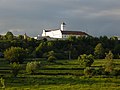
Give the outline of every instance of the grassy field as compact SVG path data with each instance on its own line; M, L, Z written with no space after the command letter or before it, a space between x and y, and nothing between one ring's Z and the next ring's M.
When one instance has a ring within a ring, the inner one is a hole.
M26 73L25 68L27 62L32 61L33 61L32 59L28 60L22 64L22 69L18 75L18 77L16 78L11 77L11 69L8 61L5 60L1 58L0 61L0 75L4 75L5 83L5 90L120 90L120 76L114 77L116 76L111 77L107 77L103 75L99 75L90 77L85 77L83 74L83 70L84 68L80 66L79 61L77 60L57 60L56 62L52 63L48 63L47 61L40 59L37 60L40 61L41 61L43 65L39 68L38 72L34 75L30 75ZM107 62L104 60L95 60L95 61L92 66L93 67L95 68L103 66ZM114 60L115 65L117 69L120 69L120 60ZM2 86L0 89L2 90Z

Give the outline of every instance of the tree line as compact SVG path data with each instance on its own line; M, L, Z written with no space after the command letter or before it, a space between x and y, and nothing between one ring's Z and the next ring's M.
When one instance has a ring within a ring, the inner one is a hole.
M0 52L4 54L4 52L12 47L18 47L24 49L26 52L26 57L31 58L47 58L51 57L50 60L51 58L58 59L77 59L78 57L79 56L84 54L88 55L91 54L96 58L101 59L105 58L105 53L108 53L110 51L114 54L114 58L120 58L120 42L117 37L113 37L109 38L106 36L94 37L90 36L86 37L79 37L77 38L73 36L71 36L65 40L61 40L57 39L49 41L45 39L41 40L37 40L33 38L27 37L28 38L24 38L24 35L15 36L11 33L13 32L7 32L6 35L0 35Z

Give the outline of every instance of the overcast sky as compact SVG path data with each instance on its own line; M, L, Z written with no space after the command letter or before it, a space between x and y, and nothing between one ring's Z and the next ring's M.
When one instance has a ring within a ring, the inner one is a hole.
M18 34L22 34L26 33L30 36L36 36L39 34L41 34L43 29L53 29L60 28L61 21L66 23L66 30L83 31L89 33L90 35L97 36L105 35L110 36L120 36L120 0L0 0L0 34L4 34L8 31L14 32L12 33L16 35Z

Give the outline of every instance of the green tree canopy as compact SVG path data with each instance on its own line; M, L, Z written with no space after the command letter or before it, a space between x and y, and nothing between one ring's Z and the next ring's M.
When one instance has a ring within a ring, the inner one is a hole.
M13 33L9 31L8 31L5 36L8 40L12 40L14 37Z
M78 60L79 60L81 65L85 67L90 67L94 61L94 57L91 53L90 55L82 54L84 55L80 55L78 58Z
M40 62L34 61L30 62L28 62L26 66L26 72L30 74L34 74L39 67L40 66Z
M104 57L105 53L104 54L104 49L101 43L98 43L95 48L94 51L94 53L95 57L99 59L100 57L100 59Z
M114 69L113 57L115 56L113 54L110 50L108 54L107 52L105 59L106 60L105 69L106 74L107 73L111 73Z
M16 47L12 47L7 49L4 51L4 57L8 60L13 63L13 62L17 62L22 63L26 56L26 50L22 49L24 48Z
M21 68L21 65L19 63L13 62L15 63L11 64L11 69L12 71L11 72L14 78L15 77L18 75L18 74Z
M41 42L37 48L35 50L37 58L38 57L42 57L45 52L47 52L48 47L47 49L47 43L45 42Z

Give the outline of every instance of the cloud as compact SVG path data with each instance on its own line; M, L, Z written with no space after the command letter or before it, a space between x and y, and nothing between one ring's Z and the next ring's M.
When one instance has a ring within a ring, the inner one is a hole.
M93 35L109 35L120 34L119 28L120 18L120 4L119 6L120 0L61 0L63 1L59 0L0 0L0 33L2 32L6 32L10 30L15 33L27 33L31 36L34 36L42 32L42 30L48 28L48 29L53 28L59 28L62 21L65 21L67 25L66 28L69 30L81 30L86 31L87 28L88 30L88 32Z

